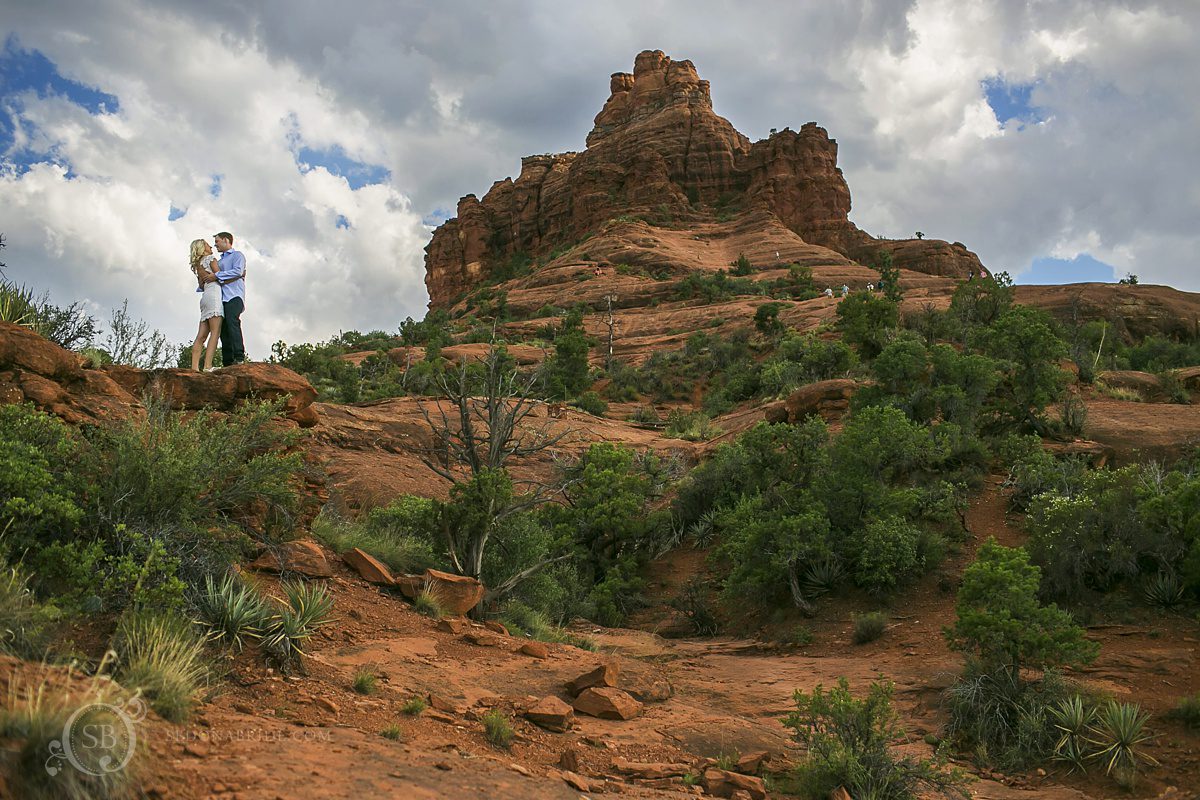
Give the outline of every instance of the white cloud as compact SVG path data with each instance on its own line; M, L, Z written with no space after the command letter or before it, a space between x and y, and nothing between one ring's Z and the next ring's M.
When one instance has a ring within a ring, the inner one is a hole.
M46 54L65 76L118 96L120 113L95 116L61 98L23 94L14 105L33 150L56 151L71 164L75 178L47 166L0 175L0 229L8 236L9 276L49 288L60 302L83 297L108 308L128 294L132 309L178 340L190 338L195 310L183 261L189 239L228 227L245 248L251 272L246 322L252 355L265 357L271 340L308 341L343 329L392 328L406 315L424 313L422 250L430 235L420 218L515 172L524 154L579 148L607 93L609 72L630 70L635 52L648 47L693 60L712 88L716 110L754 139L777 127L817 120L840 142L840 159L854 197L853 220L872 233L901 237L915 231L968 244L992 268L1019 272L1036 256L1087 253L1153 281L1200 290L1190 259L1198 250L1200 94L1199 9L1187 0L1136 3L1063 0L1024 5L992 0L771 6L753 14L716 2L626 1L590 6L511 0L487 4L366 0L330 11L277 0L237 4L116 0L87 4L52 1L6 8L0 34ZM294 161L297 140L390 170L390 183L357 189L320 167L302 173ZM1031 85L1043 122L1000 125L985 100L980 81L995 78ZM208 194L214 175L222 175L220 196ZM188 213L168 222L171 205Z

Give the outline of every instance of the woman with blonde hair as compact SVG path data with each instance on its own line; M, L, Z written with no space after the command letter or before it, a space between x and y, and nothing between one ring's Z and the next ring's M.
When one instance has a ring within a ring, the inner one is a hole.
M192 346L192 370L200 371L200 351L205 348L205 357L204 370L211 370L214 355L220 334L222 324L223 310L220 284L215 279L217 268L216 259L210 245L203 239L196 239L190 245L190 266L198 281L198 292L201 292L199 329ZM213 280L205 281L205 275L214 276Z

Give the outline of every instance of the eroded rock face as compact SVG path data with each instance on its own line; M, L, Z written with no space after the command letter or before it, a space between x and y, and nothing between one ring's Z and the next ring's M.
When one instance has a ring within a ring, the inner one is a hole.
M633 72L612 74L609 98L597 116L583 152L527 156L516 179L498 180L481 199L469 194L459 201L456 217L439 226L426 250L426 283L433 307L445 307L516 254L537 257L596 232L608 221L637 215L657 225L674 226L741 214L769 212L806 241L871 265L882 248L890 252L896 266L937 275L962 276L981 267L977 257L962 245L932 240L877 240L850 223L851 194L837 163L837 142L812 121L796 131L787 128L753 144L713 110L709 82L701 79L693 63L648 50L636 56Z
M0 403L28 402L73 424L101 424L144 415L142 400L148 393L162 398L173 411L203 410L231 411L251 398L282 402L285 415L304 428L318 423L318 416L312 405L318 395L305 378L280 365L265 363L244 363L204 374L181 369L144 370L120 365L93 367L86 359L47 340L28 328L0 321Z

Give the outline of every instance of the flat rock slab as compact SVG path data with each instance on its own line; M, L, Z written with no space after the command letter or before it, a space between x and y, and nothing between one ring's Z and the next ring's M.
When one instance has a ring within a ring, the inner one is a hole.
M343 561L357 572L366 581L373 584L390 586L394 584L395 580L387 566L373 556L359 548L355 547L342 554Z
M274 572L293 572L312 577L324 578L333 576L332 570L320 546L310 540L298 540L283 543L280 547L269 549L249 565L251 569Z

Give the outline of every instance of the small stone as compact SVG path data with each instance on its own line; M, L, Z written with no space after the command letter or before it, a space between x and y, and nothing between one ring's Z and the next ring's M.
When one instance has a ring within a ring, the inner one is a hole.
M518 764L513 763L509 765L509 769L522 775L527 777L531 777L532 773L526 768Z
M464 635L464 639L475 646L492 647L498 646L503 643L503 639L495 634L482 632L471 632Z
M573 748L568 748L561 753L559 761L559 766L564 770L572 772L579 772L579 764L577 751Z
M576 773L569 771L563 771L562 776L563 780L574 789L581 792L588 792L592 790L591 783Z
M493 620L484 621L484 626L489 630L504 636L510 636L508 629L500 622Z
M546 659L548 656L548 648L544 643L531 641L525 643L519 648L519 652L528 656L538 659Z
M204 744L197 742L188 742L183 749L184 754L197 758L205 758L208 754L208 749Z
M326 711L333 714L339 714L339 707L329 699L322 697L316 697L313 701L317 706Z
M448 762L444 761L440 761L435 763L435 768L444 771L452 771L452 766Z
M457 635L462 633L468 629L469 625L466 620L456 617L449 617L439 620L436 626L437 630Z

